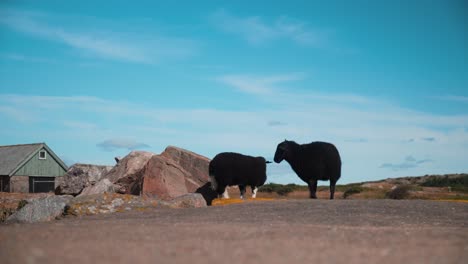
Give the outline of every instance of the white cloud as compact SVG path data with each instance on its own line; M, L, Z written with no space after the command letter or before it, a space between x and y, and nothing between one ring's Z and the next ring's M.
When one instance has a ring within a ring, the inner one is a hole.
M100 58L140 63L156 63L164 59L171 58L183 58L193 55L196 50L196 45L194 41L185 39L149 34L138 29L134 29L135 33L122 32L113 28L88 30L86 29L69 29L63 26L45 22L52 17L52 15L43 13L26 12L8 9L0 10L0 22L17 31L33 36L64 44L79 51L88 56L96 56Z
M303 22L284 16L279 17L270 22L264 21L260 16L240 17L231 14L224 10L219 10L212 15L212 22L223 31L240 36L252 44L259 44L274 40L287 39L299 44L317 46L326 40L326 35L322 32L310 29L305 22Z

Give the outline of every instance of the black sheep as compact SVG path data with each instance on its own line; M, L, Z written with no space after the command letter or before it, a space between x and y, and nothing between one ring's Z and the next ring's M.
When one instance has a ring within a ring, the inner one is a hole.
M304 144L300 145L293 141L288 141L286 140L278 145L275 153L274 160L276 163L280 163L284 159L290 164L292 168L301 179L308 184L310 194L310 198L316 199L317 181L320 180L330 180L330 199L334 199L335 185L341 175L341 161L339 153L337 149L333 144L325 142L313 142L309 144Z
M211 161L209 165L209 173L211 180L211 186L220 196L222 193L224 198L229 198L226 188L228 186L238 185L241 198L243 198L246 191L246 186L250 186L252 189L252 198L255 198L258 187L263 185L266 180L266 160L262 157L255 157L229 152L225 152L217 155Z

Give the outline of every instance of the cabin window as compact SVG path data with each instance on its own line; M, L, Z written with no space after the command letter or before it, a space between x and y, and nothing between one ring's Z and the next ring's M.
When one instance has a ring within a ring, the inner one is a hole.
M54 192L55 186L55 178L53 177L29 177L29 192L31 193L50 192Z
M39 159L46 159L46 151L40 151L39 154Z

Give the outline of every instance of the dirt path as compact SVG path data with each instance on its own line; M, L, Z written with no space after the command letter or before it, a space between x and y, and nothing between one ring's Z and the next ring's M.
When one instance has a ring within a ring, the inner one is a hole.
M468 258L468 203L463 203L408 200L404 201L382 200L286 200L282 201L247 203L197 209L161 209L148 212L135 212L77 218L72 217L49 223L0 225L0 259L2 263L201 263L390 263L465 263Z

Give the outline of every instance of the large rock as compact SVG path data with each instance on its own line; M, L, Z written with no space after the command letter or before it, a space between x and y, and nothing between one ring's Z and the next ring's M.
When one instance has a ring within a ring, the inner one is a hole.
M161 155L154 155L148 162L146 166L142 181L143 181L142 188L142 195L146 197L155 197L159 199L167 200L189 193L186 183L188 178L190 177L189 173L184 170L177 163L170 159ZM192 186L192 183L188 184Z
M95 194L108 193L113 193L115 190L115 186L106 178L103 179L94 185L89 186L84 189L79 196L83 196Z
M132 194L139 195L141 192L141 178L144 172L144 169L149 159L155 155L154 153L143 151L133 151L119 161L118 164L104 177L114 184L115 190L117 193L126 194Z
M162 205L165 206L172 208L196 208L207 207L207 203L202 195L198 193L190 193L175 198L166 202L162 202Z
M208 168L210 159L187 150L170 146L160 155L156 155L151 158L146 166L142 180L142 194L145 196L156 197L160 199L167 200L186 194L195 192L209 181Z
M83 189L89 186L93 185L97 182L112 169L112 166L105 166L86 164L75 164L70 167L66 174L63 176L60 184L56 190L56 194L66 194L75 196L81 193Z
M210 160L208 158L193 152L180 148L172 146L168 146L165 150L161 155L169 158L176 162L180 166L187 172L190 174L187 180L186 184L190 192L194 192L196 189L210 181L208 173L209 164Z
M67 204L71 201L74 196L66 195L64 196L50 196L29 201L26 205L9 217L8 216L7 222L15 222L28 223L41 222L53 220L62 215Z

